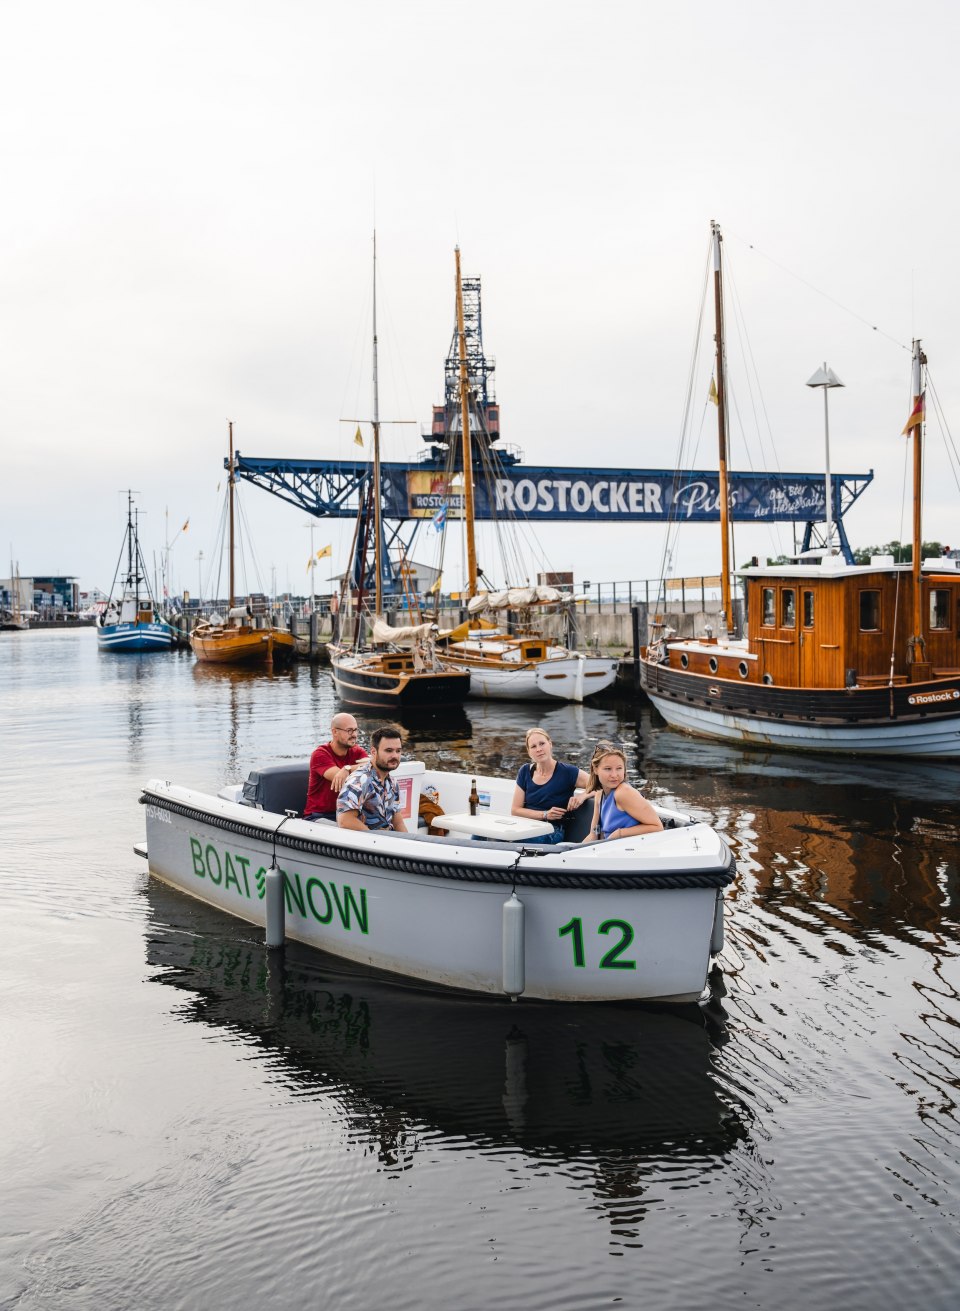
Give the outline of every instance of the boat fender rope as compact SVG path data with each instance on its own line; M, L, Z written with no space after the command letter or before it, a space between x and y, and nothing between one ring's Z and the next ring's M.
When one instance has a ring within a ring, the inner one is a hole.
M504 884L513 882L520 873L519 862L534 855L543 856L551 854L548 848L526 848L519 851L513 866L494 868L486 866L408 858L391 854L347 849L324 842L319 837L309 840L283 833L279 845L318 857L352 864L452 880ZM724 888L734 880L736 865L731 854L726 867L692 871L624 874L607 869L580 873L524 869L522 873L527 887L634 889ZM227 831L252 841L260 841L271 835L276 845L282 824L272 831L204 811L166 797L142 794L138 803L161 808L209 827Z

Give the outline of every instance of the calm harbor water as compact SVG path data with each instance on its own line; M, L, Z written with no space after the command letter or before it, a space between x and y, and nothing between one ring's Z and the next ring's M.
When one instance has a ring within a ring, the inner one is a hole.
M152 882L131 847L144 836L139 784L157 776L215 790L261 762L306 755L326 734L336 703L327 672L305 666L278 676L199 669L189 655L99 655L92 631L0 636L0 903L4 933L0 972L0 1306L23 1308L401 1308L787 1307L956 1307L960 1282L960 978L958 918L960 767L796 759L695 742L673 735L646 706L558 706L534 713L552 734L558 755L584 763L598 737L619 738L652 797L685 807L717 825L737 852L740 876L728 893L727 945L702 1008L566 1007L464 999L373 977L290 946L282 966L268 961L257 932ZM515 771L529 709L478 703L442 722L409 724L409 753L450 768Z

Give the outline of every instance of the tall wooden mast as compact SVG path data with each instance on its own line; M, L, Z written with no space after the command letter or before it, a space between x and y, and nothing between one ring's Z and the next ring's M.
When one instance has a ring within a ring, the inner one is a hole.
M460 258L460 249L456 246L456 303L460 381L462 457L464 485L464 515L466 531L468 590L468 598L477 594L477 571L475 541L473 472L472 451L469 416L469 378L468 374Z
M726 403L726 394L722 273L722 237L719 225L715 221L711 223L713 239L715 307L716 379L718 412L719 482L720 517L722 538L721 553L721 589L723 621L728 630L732 621L729 504L729 492L727 466Z
M234 608L235 590L235 492L234 486L235 472L233 437L233 422L228 420L229 448L228 477L229 524L229 608Z
M913 631L909 647L909 661L913 667L912 673L917 677L928 677L922 623L921 557L922 553L922 454L924 426L924 394L923 371L926 362L919 339L914 339L913 346L912 387L913 399L913 411L908 426L911 426L914 443L913 458L913 525L912 548L913 604Z
M381 481L380 458L380 433L378 383L378 347L376 305L376 234L374 230L373 239L373 334L372 353L373 383L373 488L374 534L375 614L380 615L382 611L381 545Z

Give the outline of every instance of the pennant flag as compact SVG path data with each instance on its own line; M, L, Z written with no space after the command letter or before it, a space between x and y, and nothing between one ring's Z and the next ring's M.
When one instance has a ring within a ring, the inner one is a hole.
M316 558L321 559L332 555L332 545L329 544L319 549L316 553Z
M189 517L182 527L181 532L187 532L189 525Z
M355 433L354 440L354 444L358 446L363 447L363 439L360 427L358 425Z
M902 431L901 435L906 435L913 429L921 425L925 416L925 392L920 394Z
M445 503L432 518L433 526L437 532L442 532L445 526L447 511L447 507Z
M719 397L715 379L712 375L707 399L715 405L719 406Z

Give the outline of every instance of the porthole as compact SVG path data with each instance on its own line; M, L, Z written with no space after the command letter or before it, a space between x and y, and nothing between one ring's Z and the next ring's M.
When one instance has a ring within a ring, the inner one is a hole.
M738 671L739 675L742 679L746 679L748 675L748 667L746 661L741 660L738 665Z
M716 657L711 657L709 661L709 669L712 674L716 674L718 671L718 661Z
M764 684L770 686L774 684L773 676L769 673L765 673L762 680Z
M681 653L680 660L681 667L685 670L688 666L688 655L685 653Z

